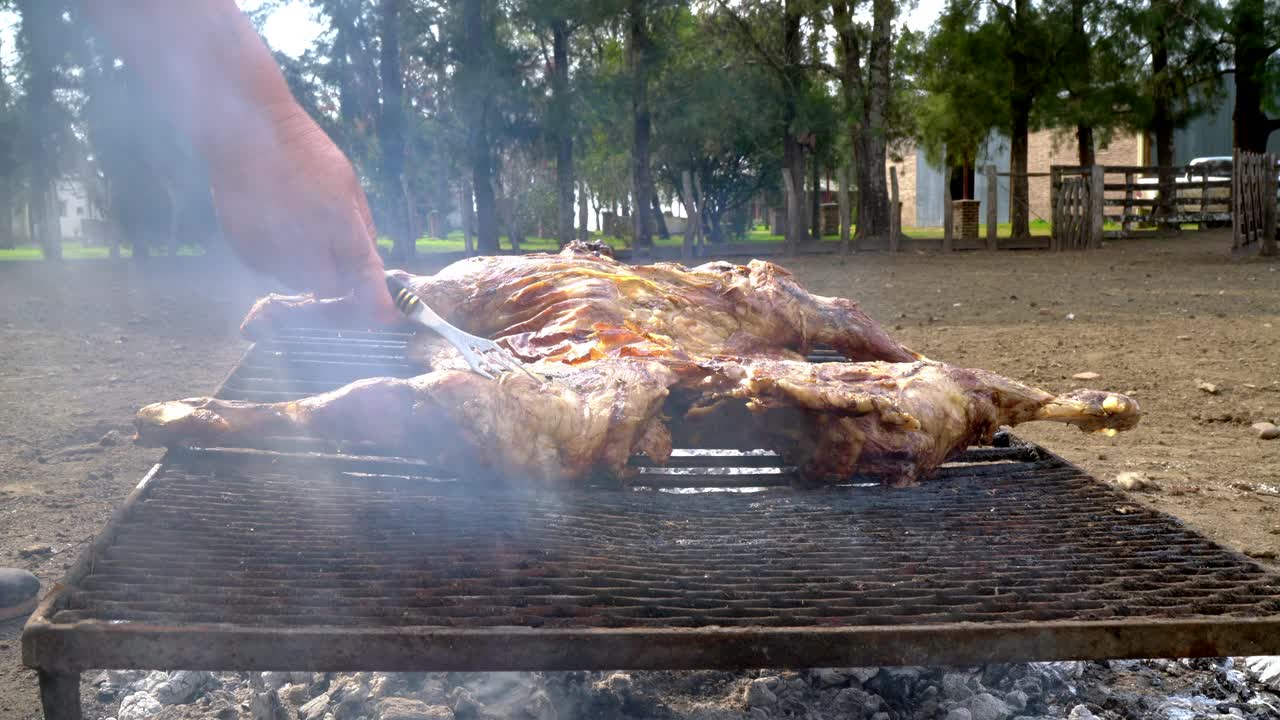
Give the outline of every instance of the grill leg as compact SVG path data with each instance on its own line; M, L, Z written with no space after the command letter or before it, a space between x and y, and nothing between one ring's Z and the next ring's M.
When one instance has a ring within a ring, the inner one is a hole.
M80 673L57 673L40 670L38 674L41 700L45 720L82 720L80 698Z

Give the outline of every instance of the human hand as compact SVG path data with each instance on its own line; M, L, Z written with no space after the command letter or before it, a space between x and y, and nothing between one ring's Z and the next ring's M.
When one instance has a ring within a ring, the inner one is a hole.
M313 292L322 297L353 296L375 321L389 323L397 317L385 283L383 263L376 250L376 234L366 196L347 157L296 103L275 111L265 111L271 119L266 130L223 143L209 160L210 180L218 216L228 240L247 265L274 276L296 290Z

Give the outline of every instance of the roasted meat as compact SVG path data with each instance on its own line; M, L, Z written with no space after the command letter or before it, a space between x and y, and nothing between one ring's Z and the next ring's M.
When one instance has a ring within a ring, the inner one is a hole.
M571 483L599 474L622 476L634 453L665 462L675 434L688 447L774 448L796 466L803 479L836 483L858 474L901 486L924 478L970 445L987 441L998 428L1039 419L1071 423L1088 432L1131 429L1141 416L1136 401L1116 394L1083 389L1059 396L983 371L930 361L896 343L851 301L809 295L783 269L757 260L746 267L715 263L691 269L672 264L632 267L578 244L560 254L478 258L456 263L435 276L408 278L414 287L437 311L469 332L500 339L550 383L512 372L493 382L466 371L455 351L426 334L414 354L429 372L412 379L373 378L300 401L264 404L201 398L153 404L137 416L138 440L146 445L236 445L265 437L307 435L343 442L374 444L426 459L446 471L551 484ZM244 326L251 335L277 324L295 326L334 322L352 310L347 302L273 296L258 302ZM858 362L811 364L802 358L815 344L831 344Z
M912 361L920 357L894 340L852 301L809 294L783 267L757 260L743 266L719 261L690 269L673 263L633 266L616 261L602 247L573 242L558 254L477 257L457 262L430 276L403 276L413 290L447 321L470 333L500 341L522 358L574 364L609 357L701 357L725 355L800 359L817 344L832 345L850 360ZM257 302L242 326L247 336L266 336L274 326L327 326L345 323L354 310L347 301L271 295Z

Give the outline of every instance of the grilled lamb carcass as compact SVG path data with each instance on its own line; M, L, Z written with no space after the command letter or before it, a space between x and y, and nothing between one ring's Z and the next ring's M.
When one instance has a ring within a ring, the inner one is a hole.
M670 452L672 431L691 446L776 449L797 466L803 478L838 483L854 473L878 477L892 484L911 484L1000 427L1038 419L1075 423L1085 430L1125 430L1136 424L1141 411L1131 398L1090 390L1055 396L981 370L968 370L927 360L899 344L851 301L811 295L783 269L759 260L744 266L716 262L690 269L672 263L628 267L599 249L575 242L559 254L476 258L455 263L434 276L403 277L440 315L468 332L500 341L553 383L510 372L494 383L466 371L456 353L431 334L419 334L413 355L430 372L409 380L385 378L362 380L335 391L293 402L260 404L202 398L150 405L137 418L139 441L149 445L233 445L272 435L304 435L394 448L465 476L487 475L555 484L578 481L598 473L625 475L628 457L641 452L662 463ZM242 327L251 337L273 326L344 325L356 308L349 300L270 296L257 303ZM856 362L809 364L803 355L817 344L829 344Z
M609 357L706 357L722 355L800 359L816 345L829 344L850 360L912 361L921 357L895 341L851 300L813 295L800 286L789 272L774 264L756 260L745 266L716 261L692 269L668 262L634 267L612 259L605 246L573 242L558 254L476 257L457 262L430 276L402 276L409 286L441 316L464 331L498 341L526 361L543 360L573 364ZM356 307L347 300L273 295L258 301L241 327L249 337L267 337L272 327L322 327L347 324Z
M1135 401L1120 395L1084 390L1057 396L981 370L970 370L933 362L811 364L797 361L716 359L693 364L629 358L609 358L573 366L540 363L534 368L557 377L554 384L542 384L520 373L506 373L498 383L455 369L436 370L409 380L385 378L358 381L336 391L294 402L261 404L203 398L154 404L141 410L136 421L140 443L151 445L195 444L210 446L270 435L311 435L340 441L367 442L402 450L460 475L526 479L545 484L569 484L601 473L623 477L629 456L640 452L663 463L672 449L669 420L681 437L703 447L773 448L798 467L801 476L814 482L841 482L857 472L896 485L911 485L975 443L987 441L998 427L1041 419L1075 424L1088 431L1129 429L1141 414Z

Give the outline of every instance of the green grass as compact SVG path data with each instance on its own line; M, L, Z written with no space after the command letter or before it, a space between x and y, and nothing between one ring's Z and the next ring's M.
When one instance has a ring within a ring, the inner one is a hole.
M109 249L105 247L84 247L78 242L63 242L63 258L71 260L88 259L105 259L110 257ZM44 257L39 246L24 245L10 249L0 249L0 262L9 261L23 261L40 260ZM203 249L192 246L180 246L178 256L195 256L204 254ZM132 256L132 249L128 246L122 246L120 250L121 257L127 258ZM162 251L153 251L154 256L164 256Z
M461 231L454 231L444 238L419 238L416 244L418 254L461 252L465 249ZM63 257L70 260L83 259L104 259L110 256L106 247L83 247L79 242L71 241L63 244ZM13 249L0 249L0 262L40 260L43 256L37 246L24 245ZM769 233L769 227L762 225L749 230L745 237L731 240L735 243L762 244L782 243L783 237ZM559 243L553 238L527 238L521 245L522 250L531 251L556 252ZM943 235L942 227L903 227L903 233L910 237L920 239L941 239ZM1047 236L1052 232L1050 224L1042 220L1034 220L1029 224L1032 235ZM593 240L602 240L616 250L629 246L622 238L604 237L592 232ZM655 237L655 245L661 247L680 247L684 240L680 234L666 239ZM203 255L203 249L191 246L181 246L179 256ZM1003 223L998 226L998 234L1002 237L1009 237L1012 225ZM501 236L498 243L503 250L512 250L508 236ZM393 245L389 238L380 238L377 244L389 251ZM1103 228L1108 231L1120 230L1119 224L1107 222ZM131 249L127 246L121 246L121 257L131 257ZM979 225L979 238L986 238L986 225ZM838 236L825 236L823 242L839 242Z

